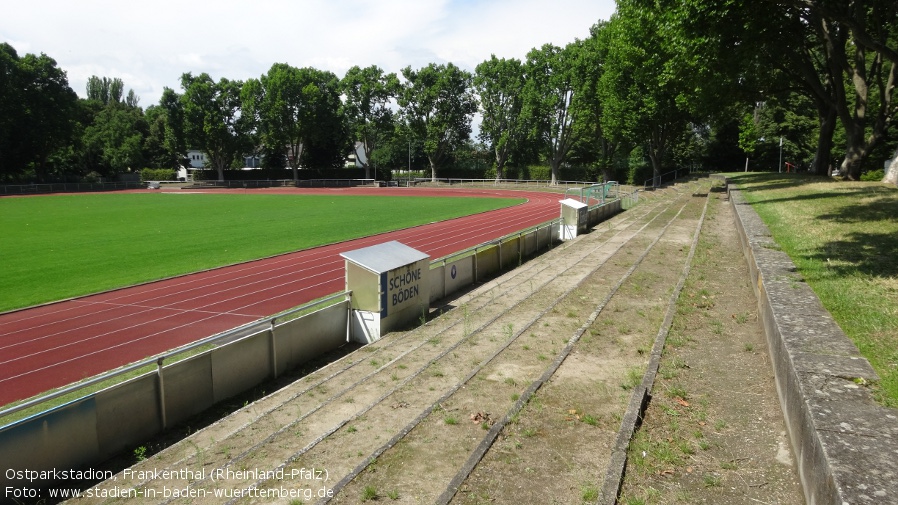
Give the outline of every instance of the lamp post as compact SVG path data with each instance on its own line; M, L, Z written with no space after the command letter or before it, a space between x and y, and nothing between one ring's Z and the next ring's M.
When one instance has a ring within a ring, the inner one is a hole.
M784 138L780 137L780 173L783 173L783 139Z

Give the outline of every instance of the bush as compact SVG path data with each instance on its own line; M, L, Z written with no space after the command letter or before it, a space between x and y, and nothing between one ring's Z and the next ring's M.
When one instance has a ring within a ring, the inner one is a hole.
M878 169L874 170L868 171L862 174L860 178L862 182L863 181L878 182L884 178L885 174L884 169Z
M95 183L99 182L102 178L100 174L95 171L90 171L82 180L82 182L89 183Z
M539 165L531 165L523 168L522 179L534 180L547 181L551 180L551 167Z
M141 180L142 182L155 181L170 181L175 180L175 170L171 169L161 168L157 169L145 168L140 171Z

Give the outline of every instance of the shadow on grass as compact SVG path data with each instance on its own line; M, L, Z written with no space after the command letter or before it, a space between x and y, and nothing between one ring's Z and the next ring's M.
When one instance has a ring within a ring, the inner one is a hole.
M845 183L826 177L790 174L759 173L755 174L739 174L734 178L746 193L758 193L784 189L800 190L802 186L813 184L817 185L814 191L788 195L780 198L765 198L751 204L760 207L788 202L806 202L824 211L815 218L838 224L844 231L830 240L823 240L820 246L808 257L827 264L832 273L842 276L864 275L884 278L898 276L898 258L895 253L898 249L898 199L895 191L867 186L846 187ZM820 184L825 185L822 190L818 189Z
M828 268L840 276L851 276L862 274L871 277L889 278L898 275L898 261L895 257L895 253L898 249L898 235L891 233L874 233L859 231L847 234L842 239L825 242L809 258L828 264Z
M839 180L828 177L804 174L794 174L766 173L762 172L760 173L742 173L728 174L734 182L740 185L748 185L741 188L744 192L750 193L754 192L793 188L797 188L804 185L813 184L825 184L830 183L834 185L838 184Z

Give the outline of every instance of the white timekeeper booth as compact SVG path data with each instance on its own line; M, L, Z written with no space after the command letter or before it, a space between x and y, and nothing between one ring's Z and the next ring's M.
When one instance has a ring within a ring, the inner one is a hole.
M562 241L570 240L578 236L579 233L586 230L588 226L588 219L589 205L574 199L568 198L560 201L561 207L561 219L559 232L559 236Z
M345 289L351 292L350 340L362 343L370 343L378 340L386 333L421 317L429 309L430 289L429 280L430 256L397 241L389 242L342 253L345 263Z

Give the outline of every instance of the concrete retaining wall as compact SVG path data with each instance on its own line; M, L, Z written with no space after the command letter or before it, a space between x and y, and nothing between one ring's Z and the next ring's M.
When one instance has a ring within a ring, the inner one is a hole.
M874 402L865 384L878 380L878 376L822 305L815 293L801 278L790 258L780 250L756 212L746 203L740 191L730 190L729 195L736 214L736 221L758 299L760 317L767 336L778 393L798 465L798 471L808 504L829 504L898 503L898 411L882 407Z

